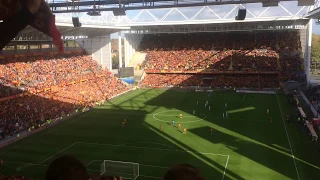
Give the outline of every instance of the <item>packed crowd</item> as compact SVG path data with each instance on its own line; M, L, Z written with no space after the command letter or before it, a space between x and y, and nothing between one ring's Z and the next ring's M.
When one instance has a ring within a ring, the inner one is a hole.
M104 69L88 56L82 53L60 55L33 56L23 57L10 57L1 62L0 67L0 127L0 137L2 140L13 136L27 130L32 130L41 126L49 121L83 110L102 103L111 98L130 89L130 87L117 78L112 75L109 71Z
M189 73L207 74L211 72L214 74L223 74L226 72L240 75L236 76L220 76L217 78L213 78L211 85L215 86L252 87L279 87L279 82L291 80L304 81L303 69L299 51L300 43L297 32L260 32L258 33L232 33L210 34L148 35L145 36L140 45L140 50L147 52L146 60L142 64L147 74L142 82L143 86L162 86L199 85L203 84L202 76L196 75L192 75ZM256 72L249 77L242 74L247 72ZM263 74L278 74L271 76ZM167 73L176 73L175 75ZM233 79L228 77L234 77L234 81Z
M209 69L220 71L267 71L271 72L279 70L278 63L279 55L275 51L267 50L235 50L215 51L216 50L209 51L201 50L183 50L161 51L150 51L147 55L146 60L143 64L147 71L159 71L163 70L180 71L186 72L191 71L196 71L200 70Z

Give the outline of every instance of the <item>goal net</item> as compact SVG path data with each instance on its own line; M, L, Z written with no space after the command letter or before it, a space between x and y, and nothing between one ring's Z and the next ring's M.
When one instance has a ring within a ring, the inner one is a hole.
M139 164L137 163L128 162L114 161L108 160L104 160L100 167L100 175L113 176L120 176L124 178L125 179L129 179L136 180L139 175Z

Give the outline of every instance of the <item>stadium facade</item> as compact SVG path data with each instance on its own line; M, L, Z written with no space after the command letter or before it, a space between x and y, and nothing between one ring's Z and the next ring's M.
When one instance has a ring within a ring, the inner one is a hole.
M56 15L57 25L61 32L64 40L74 40L91 55L98 62L104 67L112 69L111 46L111 34L117 32L119 40L124 37L124 54L122 54L122 47L119 42L119 60L124 55L125 62L124 66L127 66L135 53L142 39L145 34L176 33L207 33L220 32L243 31L253 32L256 31L299 31L301 44L307 81L310 80L309 70L311 55L312 18L316 19L320 17L320 0L316 0L312 6L309 1L293 1L289 0L279 2L277 6L271 6L263 7L262 1L243 1L204 1L204 4L198 3L194 1L153 1L149 5L138 1L134 4L125 8L127 9L125 16L114 16L112 11L102 11L100 16L90 16L84 12L90 3L89 1L77 8L68 8L69 4L65 4L61 1L56 1L50 0L49 3ZM49 41L49 38L33 29L28 27L18 35L10 45L14 48L9 51L3 51L3 53L18 53L16 46L22 43L27 43L27 52L35 51L39 53L39 48L31 49L29 45L33 43L38 44L42 42L48 44L49 50L54 47ZM247 9L247 14L245 20L241 21L234 20L238 9ZM83 26L74 28L72 24L72 17L78 16ZM116 4L107 4L101 5L100 8L106 10L112 10L116 9ZM65 45L66 49L76 48ZM46 51L39 46L41 51ZM122 62L118 61L121 68ZM124 36L120 33L124 31Z

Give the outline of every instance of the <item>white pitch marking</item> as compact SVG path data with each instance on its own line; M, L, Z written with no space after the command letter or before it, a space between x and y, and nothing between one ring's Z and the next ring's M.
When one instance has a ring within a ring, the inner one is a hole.
M40 166L47 167L48 165L37 164L31 163L22 162L8 161L2 161L5 163L19 164L22 164L36 166Z
M93 160L87 164L86 167L88 166L95 161L97 160Z
M276 95L277 100L281 115L281 119L282 118L285 129L285 130L287 137L287 138L291 152L292 156L296 171L298 179L299 180L300 180L300 178L296 163L295 159L291 145L289 137L286 126L285 121L283 117L283 115L282 108L281 108L279 100L277 94Z
M229 159L230 156L228 155L225 167L223 174L222 180L223 180L225 176L225 172L226 172Z
M58 152L44 160L37 164L41 164L46 161L50 159L60 153L71 147L76 144L78 143L76 142L72 144Z

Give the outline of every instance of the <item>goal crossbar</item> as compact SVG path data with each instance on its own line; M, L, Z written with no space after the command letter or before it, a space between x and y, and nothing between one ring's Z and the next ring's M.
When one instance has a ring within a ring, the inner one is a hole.
M120 176L124 178L125 179L130 179L134 180L138 178L139 174L139 165L138 163L130 162L117 161L109 160L104 160L100 167L100 175L113 176Z

